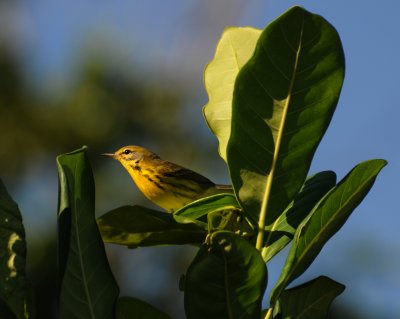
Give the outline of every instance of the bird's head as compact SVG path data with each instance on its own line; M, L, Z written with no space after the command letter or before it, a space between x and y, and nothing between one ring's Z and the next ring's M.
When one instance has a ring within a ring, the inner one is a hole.
M158 157L156 154L142 147L133 145L134 146L126 146L121 148L114 153L106 153L102 154L102 155L111 157L120 162L123 166L127 167L128 166L137 165L142 159L147 158L153 158Z

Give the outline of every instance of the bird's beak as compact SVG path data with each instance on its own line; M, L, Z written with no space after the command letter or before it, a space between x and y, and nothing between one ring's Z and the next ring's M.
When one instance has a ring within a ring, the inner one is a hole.
M115 159L117 158L117 155L113 153L104 153L100 155L105 156L111 157Z

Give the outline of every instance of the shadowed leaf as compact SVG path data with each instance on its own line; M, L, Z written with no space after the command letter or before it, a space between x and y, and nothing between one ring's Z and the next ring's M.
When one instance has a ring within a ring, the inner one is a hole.
M373 185L377 175L386 164L386 161L377 159L363 162L359 164L348 173L335 187L331 189L315 207L308 217L301 223L296 231L293 242L279 280L271 293L271 304L274 305L282 291L288 284L299 276L305 271L318 255L324 245L343 225L353 211L365 197Z
M26 275L26 256L27 252L26 248L25 233L21 214L17 205L8 193L0 179L0 297L14 314L19 319L26 319L35 317L33 306L33 299L31 287Z
M115 303L119 293L118 288L109 266L106 256L103 243L95 220L94 203L94 183L93 176L86 152L86 147L76 151L58 156L57 161L59 175L60 189L59 207L58 212L60 282L59 317L63 319L113 319Z
M286 209L277 219L274 223L266 228L267 234L262 254L265 261L269 260L286 246L291 241L298 226L322 197L336 184L336 174L331 171L325 171L316 174L308 178L303 186L292 202Z
M116 306L116 319L133 319L131 318L138 319L169 319L170 317L164 313L163 313L148 303L138 299L131 297L122 297L118 299Z
M179 223L174 218L171 214L154 210L139 206L123 206L107 213L98 218L97 222L104 242L117 244L127 246L132 249L141 246L170 245L185 244L200 244L204 242L207 233L205 229L194 221L182 216Z
M344 291L345 286L325 276L322 276L296 287L283 291L276 306L279 307L280 312L277 318L284 319L289 319L293 318L300 319L322 319L327 318L327 316L330 306L334 299Z
M189 268L184 282L185 300L185 311L188 319L221 318L232 318L251 319L260 317L261 309L261 303L267 279L266 267L258 251L247 241L232 232L220 231L210 235L208 245L201 248Z

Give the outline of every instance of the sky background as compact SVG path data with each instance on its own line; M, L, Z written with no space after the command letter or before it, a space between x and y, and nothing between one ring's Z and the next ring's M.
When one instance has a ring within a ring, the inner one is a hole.
M299 5L326 18L339 31L346 57L346 77L337 109L330 126L316 153L310 173L331 169L335 171L340 179L356 164L367 159L382 158L389 162L377 179L373 189L340 231L325 247L310 269L296 283L324 274L346 285L346 290L336 302L355 306L365 318L394 318L400 316L400 305L398 298L400 291L400 216L398 210L400 160L399 137L399 90L400 23L398 16L400 2L394 0L353 2L341 0L333 1L205 1L183 0L156 1L152 0L100 1L52 1L48 0L20 1L12 4L8 1L0 1L0 40L9 42L24 64L24 73L32 91L43 99L59 99L74 86L74 72L84 57L99 49L107 54L109 63L124 61L135 61L142 80L167 86L179 85L186 90L185 113L186 120L182 124L197 130L204 140L214 139L202 117L201 108L208 101L203 84L203 71L206 63L212 58L218 39L226 26L252 26L261 28L295 4ZM56 205L56 190L53 172L43 177L44 172L35 170L25 176L22 182L25 187L15 188L15 197L24 213L25 223L33 227L27 234L48 230L50 223L41 223L37 215L30 214L30 207L43 207L43 198L49 198L45 205ZM212 179L227 180L222 160L215 167L205 167ZM269 267L270 283L276 280L285 256L281 254ZM133 263L125 256L126 270ZM45 181L35 188L38 177Z

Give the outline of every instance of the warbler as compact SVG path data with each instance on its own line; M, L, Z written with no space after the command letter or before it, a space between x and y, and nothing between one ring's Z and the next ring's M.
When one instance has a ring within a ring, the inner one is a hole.
M162 159L156 154L145 148L138 146L126 146L113 153L105 153L101 155L109 156L120 162L127 171L141 192L150 200L160 207L172 213L186 205L198 199L215 194L222 193L231 193L233 188L229 185L222 185L216 184L207 178L189 169Z

